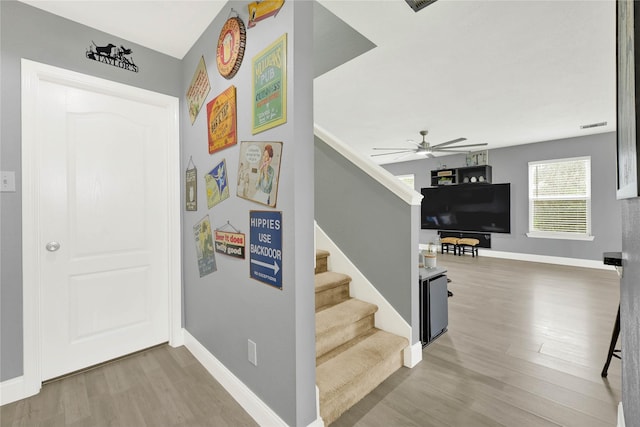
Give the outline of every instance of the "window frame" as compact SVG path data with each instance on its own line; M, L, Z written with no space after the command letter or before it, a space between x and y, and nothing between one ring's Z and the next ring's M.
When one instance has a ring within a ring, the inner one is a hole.
M526 237L537 238L575 240L582 240L591 241L595 239L592 233L592 203L591 180L591 156L582 156L578 157L562 158L528 162L528 230ZM541 199L533 197L533 173L535 166L545 164L574 162L577 161L587 161L585 177L586 191L586 196L574 196L568 195L560 198L563 200L586 200L586 233L571 232L543 231L532 230L534 219L534 211L533 206L535 200Z

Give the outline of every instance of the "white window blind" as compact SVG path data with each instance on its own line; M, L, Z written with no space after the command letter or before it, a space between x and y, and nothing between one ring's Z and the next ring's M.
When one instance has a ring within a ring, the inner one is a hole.
M529 163L529 237L572 238L586 238L591 236L591 221L590 214L591 196L590 157L549 160Z
M412 189L416 188L415 187L415 175L413 174L410 174L406 175L400 175L396 176L399 180L403 182Z

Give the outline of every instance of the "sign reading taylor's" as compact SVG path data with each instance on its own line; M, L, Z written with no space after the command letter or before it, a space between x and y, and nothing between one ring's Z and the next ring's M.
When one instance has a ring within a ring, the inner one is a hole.
M134 72L138 72L138 67L130 56L133 50L128 49L121 45L119 47L111 43L104 46L99 46L94 42L92 40L92 45L87 50L85 55L89 59Z
M282 289L282 212L270 211L250 211L250 277L257 280L270 285Z

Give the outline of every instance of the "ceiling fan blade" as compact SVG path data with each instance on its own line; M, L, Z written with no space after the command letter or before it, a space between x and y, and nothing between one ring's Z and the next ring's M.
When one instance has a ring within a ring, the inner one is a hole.
M388 153L373 154L369 155L372 157L375 156L390 155L403 153L407 153L414 152L414 150L402 150L404 151L400 151Z
M426 158L435 158L434 154L430 153L427 153L426 156Z
M432 150L434 148L446 146L452 144L459 142L465 141L467 139L463 137L461 138L459 138L449 141L434 145L431 146Z
M461 145L453 147L449 147L453 149L472 147L483 146L489 145L486 143L476 143L478 144L473 144ZM432 147L432 150L440 150L440 149L436 147Z
M402 148L400 147L388 148L384 148L376 147L371 149L376 150L397 150ZM412 150L412 148L406 148L406 150Z
M407 152L393 159L393 161L397 161L405 158L414 153L410 152Z

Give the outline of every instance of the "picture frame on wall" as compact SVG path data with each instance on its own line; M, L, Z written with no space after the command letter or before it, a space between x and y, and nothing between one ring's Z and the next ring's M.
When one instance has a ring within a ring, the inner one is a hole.
M638 158L640 151L637 136L639 125L639 113L636 108L636 103L640 96L640 88L639 69L636 65L635 59L638 54L640 39L635 22L640 22L640 7L636 7L635 2L631 0L616 1L617 66L617 199L626 199L640 196L638 181L640 162Z
M238 165L238 179L237 196L270 207L275 208L277 203L277 196L279 184L281 158L282 156L282 142L270 141L241 141Z
M252 133L256 134L287 122L287 33L285 33L253 58L252 63Z

